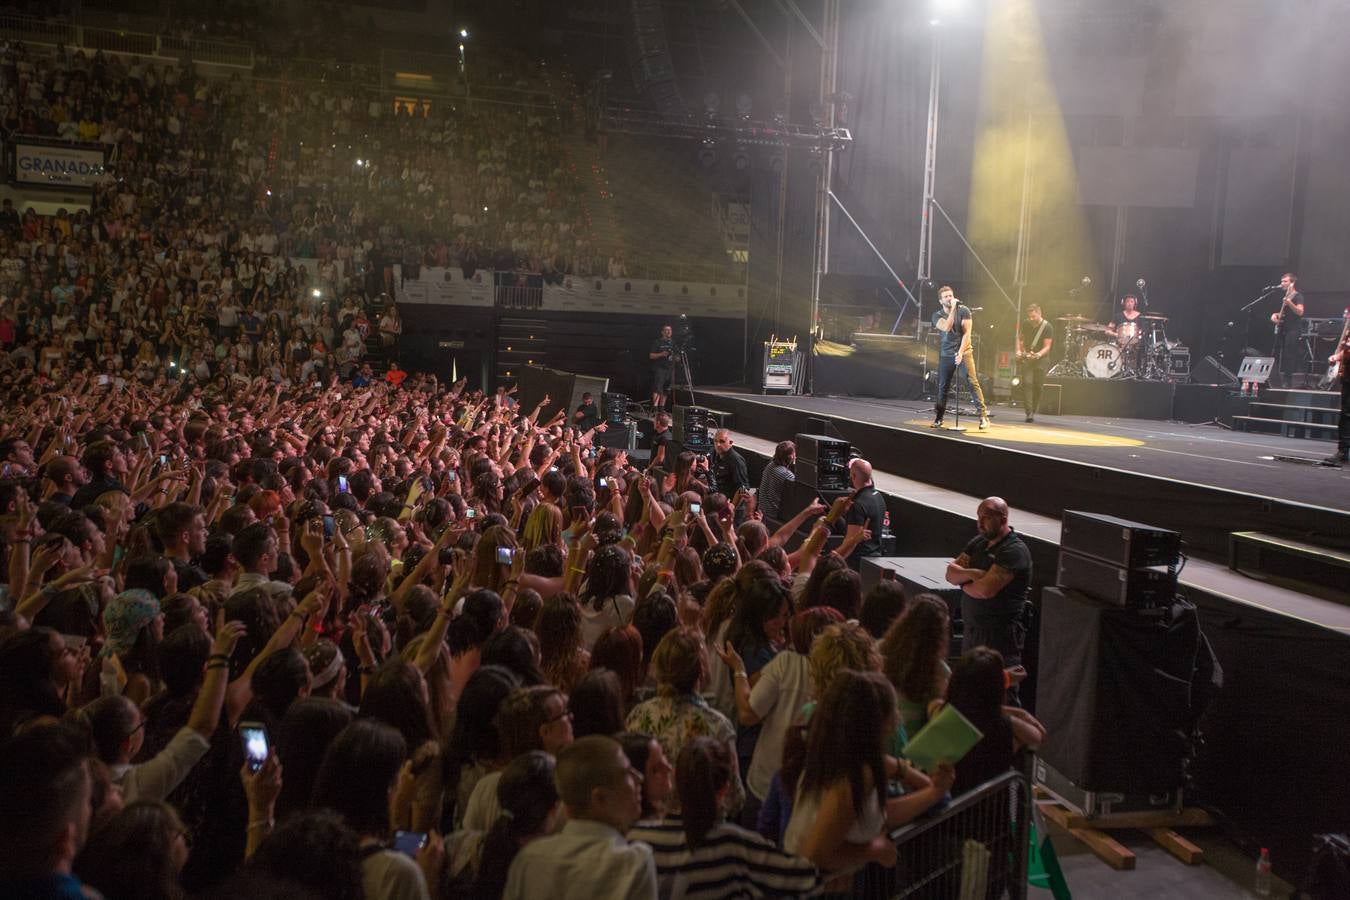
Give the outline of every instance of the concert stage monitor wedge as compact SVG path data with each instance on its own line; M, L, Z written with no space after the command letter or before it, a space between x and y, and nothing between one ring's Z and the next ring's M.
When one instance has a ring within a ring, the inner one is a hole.
M697 453L711 453L713 448L713 435L716 429L710 410L696 406L676 406L672 412L675 439L687 450Z

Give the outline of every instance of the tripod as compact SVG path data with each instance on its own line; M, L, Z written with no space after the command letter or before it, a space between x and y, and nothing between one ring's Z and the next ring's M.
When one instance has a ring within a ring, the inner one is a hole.
M674 370L671 389L672 408L678 401L678 390L683 386L689 397L689 406L697 405L695 399L690 367L687 352L683 349L675 350L675 359L678 364Z

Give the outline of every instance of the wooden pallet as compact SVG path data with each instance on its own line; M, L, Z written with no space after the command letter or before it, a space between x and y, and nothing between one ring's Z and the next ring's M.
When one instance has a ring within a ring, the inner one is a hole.
M1119 813L1089 818L1063 805L1057 800L1038 790L1038 807L1045 818L1059 826L1083 844L1105 863L1118 870L1131 870L1135 868L1136 856L1131 850L1110 835L1109 831L1127 829L1142 831L1169 853L1187 865L1199 865L1203 860L1203 850L1172 829L1180 827L1201 827L1213 824L1212 819L1203 809L1184 808L1178 812L1158 811Z

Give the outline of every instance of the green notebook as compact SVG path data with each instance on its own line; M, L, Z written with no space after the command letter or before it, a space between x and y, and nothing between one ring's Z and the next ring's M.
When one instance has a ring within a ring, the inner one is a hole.
M940 711L911 739L904 749L904 755L916 768L930 773L941 763L955 764L969 752L983 737L983 733L952 705L944 704Z

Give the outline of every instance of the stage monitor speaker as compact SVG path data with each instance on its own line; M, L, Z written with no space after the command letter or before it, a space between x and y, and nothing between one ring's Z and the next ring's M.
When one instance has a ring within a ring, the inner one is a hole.
M820 491L829 491L844 493L849 490L849 479L847 466L828 462L818 464L798 459L794 468L794 475L797 482Z
M698 453L711 453L713 448L713 434L712 419L709 409L696 406L675 407L672 414L674 421L674 437L685 449Z
M1192 606L1179 604L1168 610L1139 611L1108 606L1072 591L1047 586L1043 591L1038 665L1037 714L1051 736L1039 754L1074 786L1085 791L1110 791L1132 794L1164 793L1181 787L1188 735L1193 724L1194 680L1201 642L1197 613Z
M1180 547L1180 534L1175 531L1158 528L1102 514L1070 510L1065 510L1062 517L1060 545L1062 549L1108 562L1121 568L1130 569L1154 566L1174 567L1179 563Z
M617 425L623 423L627 417L630 399L627 395L615 392L604 392L602 396L602 408L604 421L612 425Z
M1237 386L1238 382L1237 375L1229 369L1214 356L1208 355L1192 366L1190 381L1195 384L1209 384L1221 386Z
M845 440L821 434L797 433L794 440L797 459L815 463L827 462L833 464L842 464L846 466L849 459L851 445Z

